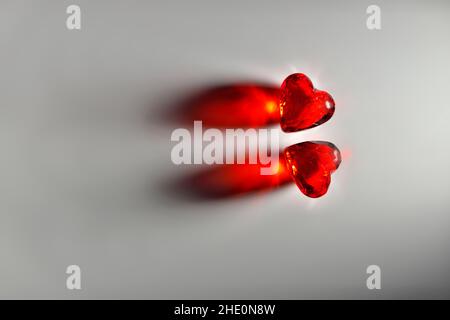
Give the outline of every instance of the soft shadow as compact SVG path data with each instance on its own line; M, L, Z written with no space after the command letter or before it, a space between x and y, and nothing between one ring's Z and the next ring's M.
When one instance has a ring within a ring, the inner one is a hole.
M182 95L168 98L168 102L161 108L156 116L161 123L188 128L192 128L194 121L202 121L202 126L206 128L217 128L222 130L228 128L263 128L279 123L280 119L278 103L279 97L279 88L267 83L249 82L238 82L205 87ZM224 199L233 199L240 197L270 192L293 182L285 166L284 155L280 153L280 163L274 175L261 175L261 164L240 164L204 165L194 172L190 171L186 173L169 176L164 178L164 182L160 184L161 191L172 199L181 200L202 201ZM257 150L248 150L248 152L257 152Z
M198 120L202 121L204 127L225 128L256 128L268 126L279 122L279 110L278 106L279 92L279 88L269 84L245 82L241 83L224 84L200 89L189 93L181 97L176 97L175 100L165 105L164 110L159 114L159 118L166 122L192 126L193 121Z
M168 194L176 197L195 201L204 200L232 199L234 198L270 192L292 183L292 180L285 164L284 157L281 155L278 167L274 170L274 174L270 175L262 175L260 170L262 166L259 164L232 164L204 166L196 172L171 180L167 183L165 188Z

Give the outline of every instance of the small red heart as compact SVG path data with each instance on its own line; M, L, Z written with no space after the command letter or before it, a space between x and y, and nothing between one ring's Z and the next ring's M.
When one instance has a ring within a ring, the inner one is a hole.
M287 77L282 84L280 95L280 105L281 127L284 132L293 132L303 130L317 126L329 120L334 113L335 105L333 98L327 92L315 89L311 81L306 75L299 73L295 73Z
M329 142L319 141L308 141L287 147L284 151L287 166L290 173L296 184L305 195L312 198L317 198L323 195L327 192L331 179L331 175L339 166L341 162L341 157L339 149L333 144Z

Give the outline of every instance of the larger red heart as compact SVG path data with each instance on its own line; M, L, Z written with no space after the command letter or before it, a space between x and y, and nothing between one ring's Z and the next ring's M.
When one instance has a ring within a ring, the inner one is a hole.
M329 120L334 113L335 105L333 98L327 92L315 89L311 81L306 75L299 73L295 73L287 77L282 84L280 95L280 105L281 127L284 132L293 132L303 130L317 126Z
M327 191L331 181L331 175L339 166L341 162L341 157L339 149L333 144L329 142L319 141L308 141L287 147L284 151L286 161L286 165L292 177L297 185L304 194L309 197L316 198L324 195Z

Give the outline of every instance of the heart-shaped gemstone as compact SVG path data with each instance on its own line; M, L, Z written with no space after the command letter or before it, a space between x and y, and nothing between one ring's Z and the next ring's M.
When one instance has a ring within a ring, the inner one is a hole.
M335 108L335 104L333 98L327 92L315 89L311 81L306 75L299 73L295 73L287 77L282 84L280 95L280 105L281 127L284 132L293 132L303 130L317 126L329 120L333 115Z
M339 149L333 144L329 142L319 141L309 141L300 143L287 147L284 151L286 165L293 179L302 192L308 197L315 198L322 196L327 192L331 179L331 175L339 166L341 162L341 157Z

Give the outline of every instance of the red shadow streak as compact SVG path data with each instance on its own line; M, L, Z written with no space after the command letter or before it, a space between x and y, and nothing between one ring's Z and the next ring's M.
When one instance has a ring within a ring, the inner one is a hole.
M267 84L247 83L237 83L235 84L218 86L205 89L195 93L177 102L174 106L170 107L166 117L173 121L191 126L194 120L201 120L204 127L227 128L254 128L263 127L280 122L280 118L278 102L279 96L279 88Z
M258 164L242 164L216 165L205 168L199 172L184 177L172 182L170 187L172 192L176 192L178 196L182 195L195 200L206 200L223 199L271 191L285 185L293 182L286 165L284 155L280 153L280 158L278 167L273 175L261 175L261 168L265 166Z
M280 123L279 98L279 87L267 84L253 82L240 82L231 84L209 87L190 94L165 107L162 120L177 124L181 126L192 127L194 121L202 121L203 127L223 129L230 128L260 128ZM259 194L272 191L286 185L294 183L286 167L283 151L280 153L278 170L272 175L261 175L262 164L231 164L202 166L198 172L175 178L163 184L167 193L174 195L178 198L192 199L193 201L227 199L254 194ZM247 152L256 152L254 149Z

